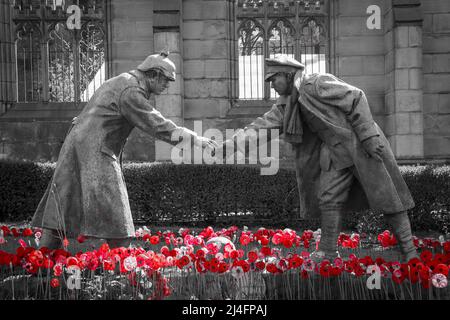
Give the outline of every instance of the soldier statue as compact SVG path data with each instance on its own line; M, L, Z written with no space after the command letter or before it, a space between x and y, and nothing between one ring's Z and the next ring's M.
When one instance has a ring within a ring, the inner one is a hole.
M284 136L284 140L291 144L295 159L296 174L303 213L319 208L321 216L321 235L319 247L312 256L318 259L333 259L338 256L337 245L343 213L350 208L368 208L383 213L397 240L403 258L406 262L418 255L412 240L411 228L407 210L415 206L409 190L403 179L388 141L372 116L366 96L362 90L343 81L332 74L324 73L305 74L303 64L285 55L266 60L266 70L265 81L270 81L273 89L279 94L279 98L269 111L244 128L243 137L249 138L251 133L245 134L250 129L279 129ZM236 147L238 134L226 141L216 153L224 152L228 147Z
M169 85L169 81L175 81L176 71L174 63L168 58L168 53L149 55L135 70L121 74L106 81L95 93L78 116L73 120L72 125L61 149L53 176L44 195L39 204L32 221L32 226L43 228L43 232L40 245L50 248L60 247L62 239L80 236L105 239L112 247L126 246L135 233L126 186L122 172L122 154L127 138L135 127L162 140L174 145L185 139L191 139L196 146L213 150L218 144L212 140L198 136L195 132L177 125L163 116L149 100L151 94L160 95Z

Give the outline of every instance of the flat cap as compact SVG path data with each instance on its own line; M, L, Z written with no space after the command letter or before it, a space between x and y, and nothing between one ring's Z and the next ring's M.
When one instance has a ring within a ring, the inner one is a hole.
M271 77L277 73L282 72L293 72L304 69L306 66L293 58L286 55L280 55L275 58L269 58L265 59L266 63L265 81L269 81Z
M159 70L171 81L175 81L176 73L176 69L175 65L168 57L168 53L164 51L158 54L149 55L137 68L139 70L144 72L153 69Z

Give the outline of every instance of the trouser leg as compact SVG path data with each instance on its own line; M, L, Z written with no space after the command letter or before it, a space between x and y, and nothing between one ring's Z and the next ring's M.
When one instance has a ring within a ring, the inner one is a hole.
M62 241L61 236L56 230L43 228L42 235L39 242L39 248L46 247L50 249L57 249L62 247Z
M354 178L352 170L348 168L340 170L336 170L332 167L327 170L322 170L320 176L319 199L319 206L321 213L321 235L319 247L319 254L329 259L333 259L339 255L337 245L338 237L341 231L342 215L343 208L348 198L349 192Z
M406 211L402 211L402 212L390 214L385 214L384 216L387 222L390 226L394 235L397 240L402 257L403 262L407 262L413 258L418 257L418 255L412 239L412 234L410 222Z

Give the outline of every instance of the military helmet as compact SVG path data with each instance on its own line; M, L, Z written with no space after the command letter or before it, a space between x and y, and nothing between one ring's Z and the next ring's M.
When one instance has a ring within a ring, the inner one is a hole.
M299 70L303 70L305 67L305 65L294 59L286 55L281 55L275 58L269 58L265 59L266 62L265 81L270 81L271 77L280 72L295 72Z
M144 72L152 69L161 71L170 81L175 81L176 75L176 69L175 65L168 57L168 52L163 52L156 54L149 55L140 65L138 65L137 69Z

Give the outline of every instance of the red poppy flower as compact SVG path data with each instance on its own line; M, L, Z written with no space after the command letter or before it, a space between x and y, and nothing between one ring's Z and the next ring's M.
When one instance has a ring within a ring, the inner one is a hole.
M223 273L227 271L228 269L228 264L224 262L220 262L222 263L219 263L219 273Z
M257 261L255 265L258 270L264 270L265 268L265 262L260 260L261 261Z
M412 268L416 268L417 266L417 265L421 264L421 260L419 258L415 257L413 258L408 261L408 265L412 267Z
M56 264L55 266L54 264L53 270L53 274L58 277L59 276L62 274L63 268L62 270L62 265L60 264Z
M447 260L445 255L441 253L436 253L433 260L434 260L439 263L445 263L446 261Z
M446 241L445 243L444 241L443 247L444 251L448 253L450 253L450 241Z
M246 234L242 234L239 241L240 241L241 245L244 246L248 245L251 241L251 238Z
M298 268L303 264L303 260L302 258L298 256L295 256L289 260L289 268L293 269Z
M51 287L56 288L60 286L60 284L59 279L55 278L53 278L50 282Z
M150 238L150 242L152 245L156 245L159 244L160 240L159 236L153 235L155 236L151 236Z
M423 262L427 262L431 260L433 255L432 254L430 251L426 250L425 250L420 254L420 258Z
M267 246L269 243L269 238L267 236L263 236L259 238L259 242L260 242L262 246Z
M265 246L263 247L262 247L260 251L261 251L261 253L265 256L270 256L272 253L272 251L270 247L266 246Z
M274 274L279 272L278 268L274 265L276 264L270 263L269 262L266 266L266 270L269 272Z
M109 271L114 271L115 267L115 263L114 260L111 259L107 259L103 261L103 269Z
M5 237L9 235L11 232L9 228L6 226L4 225L0 227L0 228L3 232L3 234Z
M394 272L392 275L392 279L396 284L400 284L405 280L406 276L401 272Z
M237 250L232 250L229 254L231 259L235 260L236 259L239 257L239 254Z
M239 260L239 265L242 269L245 272L249 272L250 270L250 263L246 262L248 261L242 260L240 262Z
M257 252L253 251L249 251L247 255L248 256L248 260L250 263L254 262L258 259L258 255Z
M329 263L321 263L320 265L319 272L321 276L326 277L330 276L330 272L331 266Z
M308 276L308 272L305 270L303 270L299 273L301 274L301 278L303 279L307 279L309 275Z
M335 266L331 267L330 271L330 275L335 277L339 276L342 272L341 268L337 267L333 267Z
M28 237L33 235L33 231L29 228L25 228L22 233L22 234L24 237Z
M75 257L69 257L68 259L67 257L66 264L68 267L73 265L75 266L79 266L79 262L77 258Z
M14 237L18 237L22 234L15 228L11 228L11 231Z
M209 270L214 273L220 272L219 271L219 264L211 264Z
M446 276L448 276L449 270L448 266L444 264L440 263L441 264L437 264L433 271L433 273L437 274L438 273L442 274Z
M69 242L67 238L64 238L63 241L63 247L66 248L69 246Z
M84 235L80 235L77 237L77 241L80 243L81 243L85 242L86 238Z

